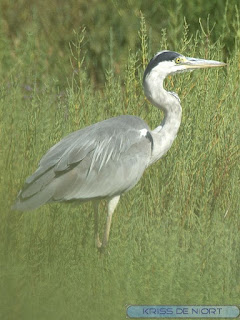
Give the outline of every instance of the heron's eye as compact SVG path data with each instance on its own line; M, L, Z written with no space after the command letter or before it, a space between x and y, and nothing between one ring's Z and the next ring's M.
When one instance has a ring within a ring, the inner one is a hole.
M179 57L178 56L175 60L175 61L176 64L180 64L181 62L181 58Z

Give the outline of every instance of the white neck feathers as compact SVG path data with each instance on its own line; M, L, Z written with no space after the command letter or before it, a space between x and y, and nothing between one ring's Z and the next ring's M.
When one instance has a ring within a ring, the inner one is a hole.
M144 91L146 96L151 103L164 112L164 118L160 125L153 130L152 133L154 143L152 156L150 164L151 164L159 159L168 151L176 137L178 131L180 126L181 120L182 108L181 110L180 100L176 94L166 91L163 86L164 77L160 77L158 72L154 72L153 70L145 77L143 85L144 85Z

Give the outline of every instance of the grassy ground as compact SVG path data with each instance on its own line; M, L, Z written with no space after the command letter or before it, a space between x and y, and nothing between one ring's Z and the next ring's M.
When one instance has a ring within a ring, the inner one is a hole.
M26 177L34 172L41 157L51 146L68 133L101 120L120 114L133 114L141 116L153 129L161 122L162 114L148 103L143 96L141 85L143 66L149 58L148 40L143 21L139 45L141 49L126 56L124 72L117 76L111 62L106 74L106 81L103 90L96 90L95 83L88 81L88 69L84 63L81 48L83 34L77 34L69 56L74 67L63 90L58 89L58 79L49 76L39 80L39 71L34 59L38 52L31 34L19 53L19 63L14 66L6 77L2 77L0 103L0 165L1 171L0 200L1 222L0 226L1 242L1 286L0 307L1 319L125 319L126 304L239 304L240 288L240 260L239 169L237 165L239 160L239 48L237 40L226 69L198 71L166 80L166 87L177 92L181 98L183 109L183 121L177 138L167 156L147 170L139 184L122 198L114 215L108 250L105 255L99 255L94 246L92 206L88 203L78 206L59 204L47 205L33 212L21 213L9 210ZM194 38L188 39L187 28L175 49L192 56L221 60L223 43L219 41L213 45L203 32L197 32ZM105 221L104 204L101 216L101 228ZM164 47L165 38L161 38L160 48Z

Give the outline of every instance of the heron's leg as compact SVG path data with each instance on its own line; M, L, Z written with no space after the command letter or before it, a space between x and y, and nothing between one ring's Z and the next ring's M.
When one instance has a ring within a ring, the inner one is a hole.
M119 201L120 197L119 195L110 199L108 203L108 212L106 226L104 235L102 243L102 247L106 247L108 240L110 231L112 216L115 209Z
M99 205L99 201L95 200L97 201L93 201L94 213L94 224L95 240L95 244L97 248L99 248L103 245L102 244L99 237L98 224L99 217L98 212Z

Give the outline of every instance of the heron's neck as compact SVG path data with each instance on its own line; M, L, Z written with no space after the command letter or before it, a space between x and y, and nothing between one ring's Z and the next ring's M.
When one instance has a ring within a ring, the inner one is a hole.
M181 117L182 111L179 98L176 94L166 91L163 87L163 82L164 78L159 77L155 77L151 74L144 80L144 90L147 97L150 102L158 108L164 112L164 118L159 126L155 128L152 132L154 143L152 158L150 164L158 160L168 151L177 135L180 125L181 121Z

